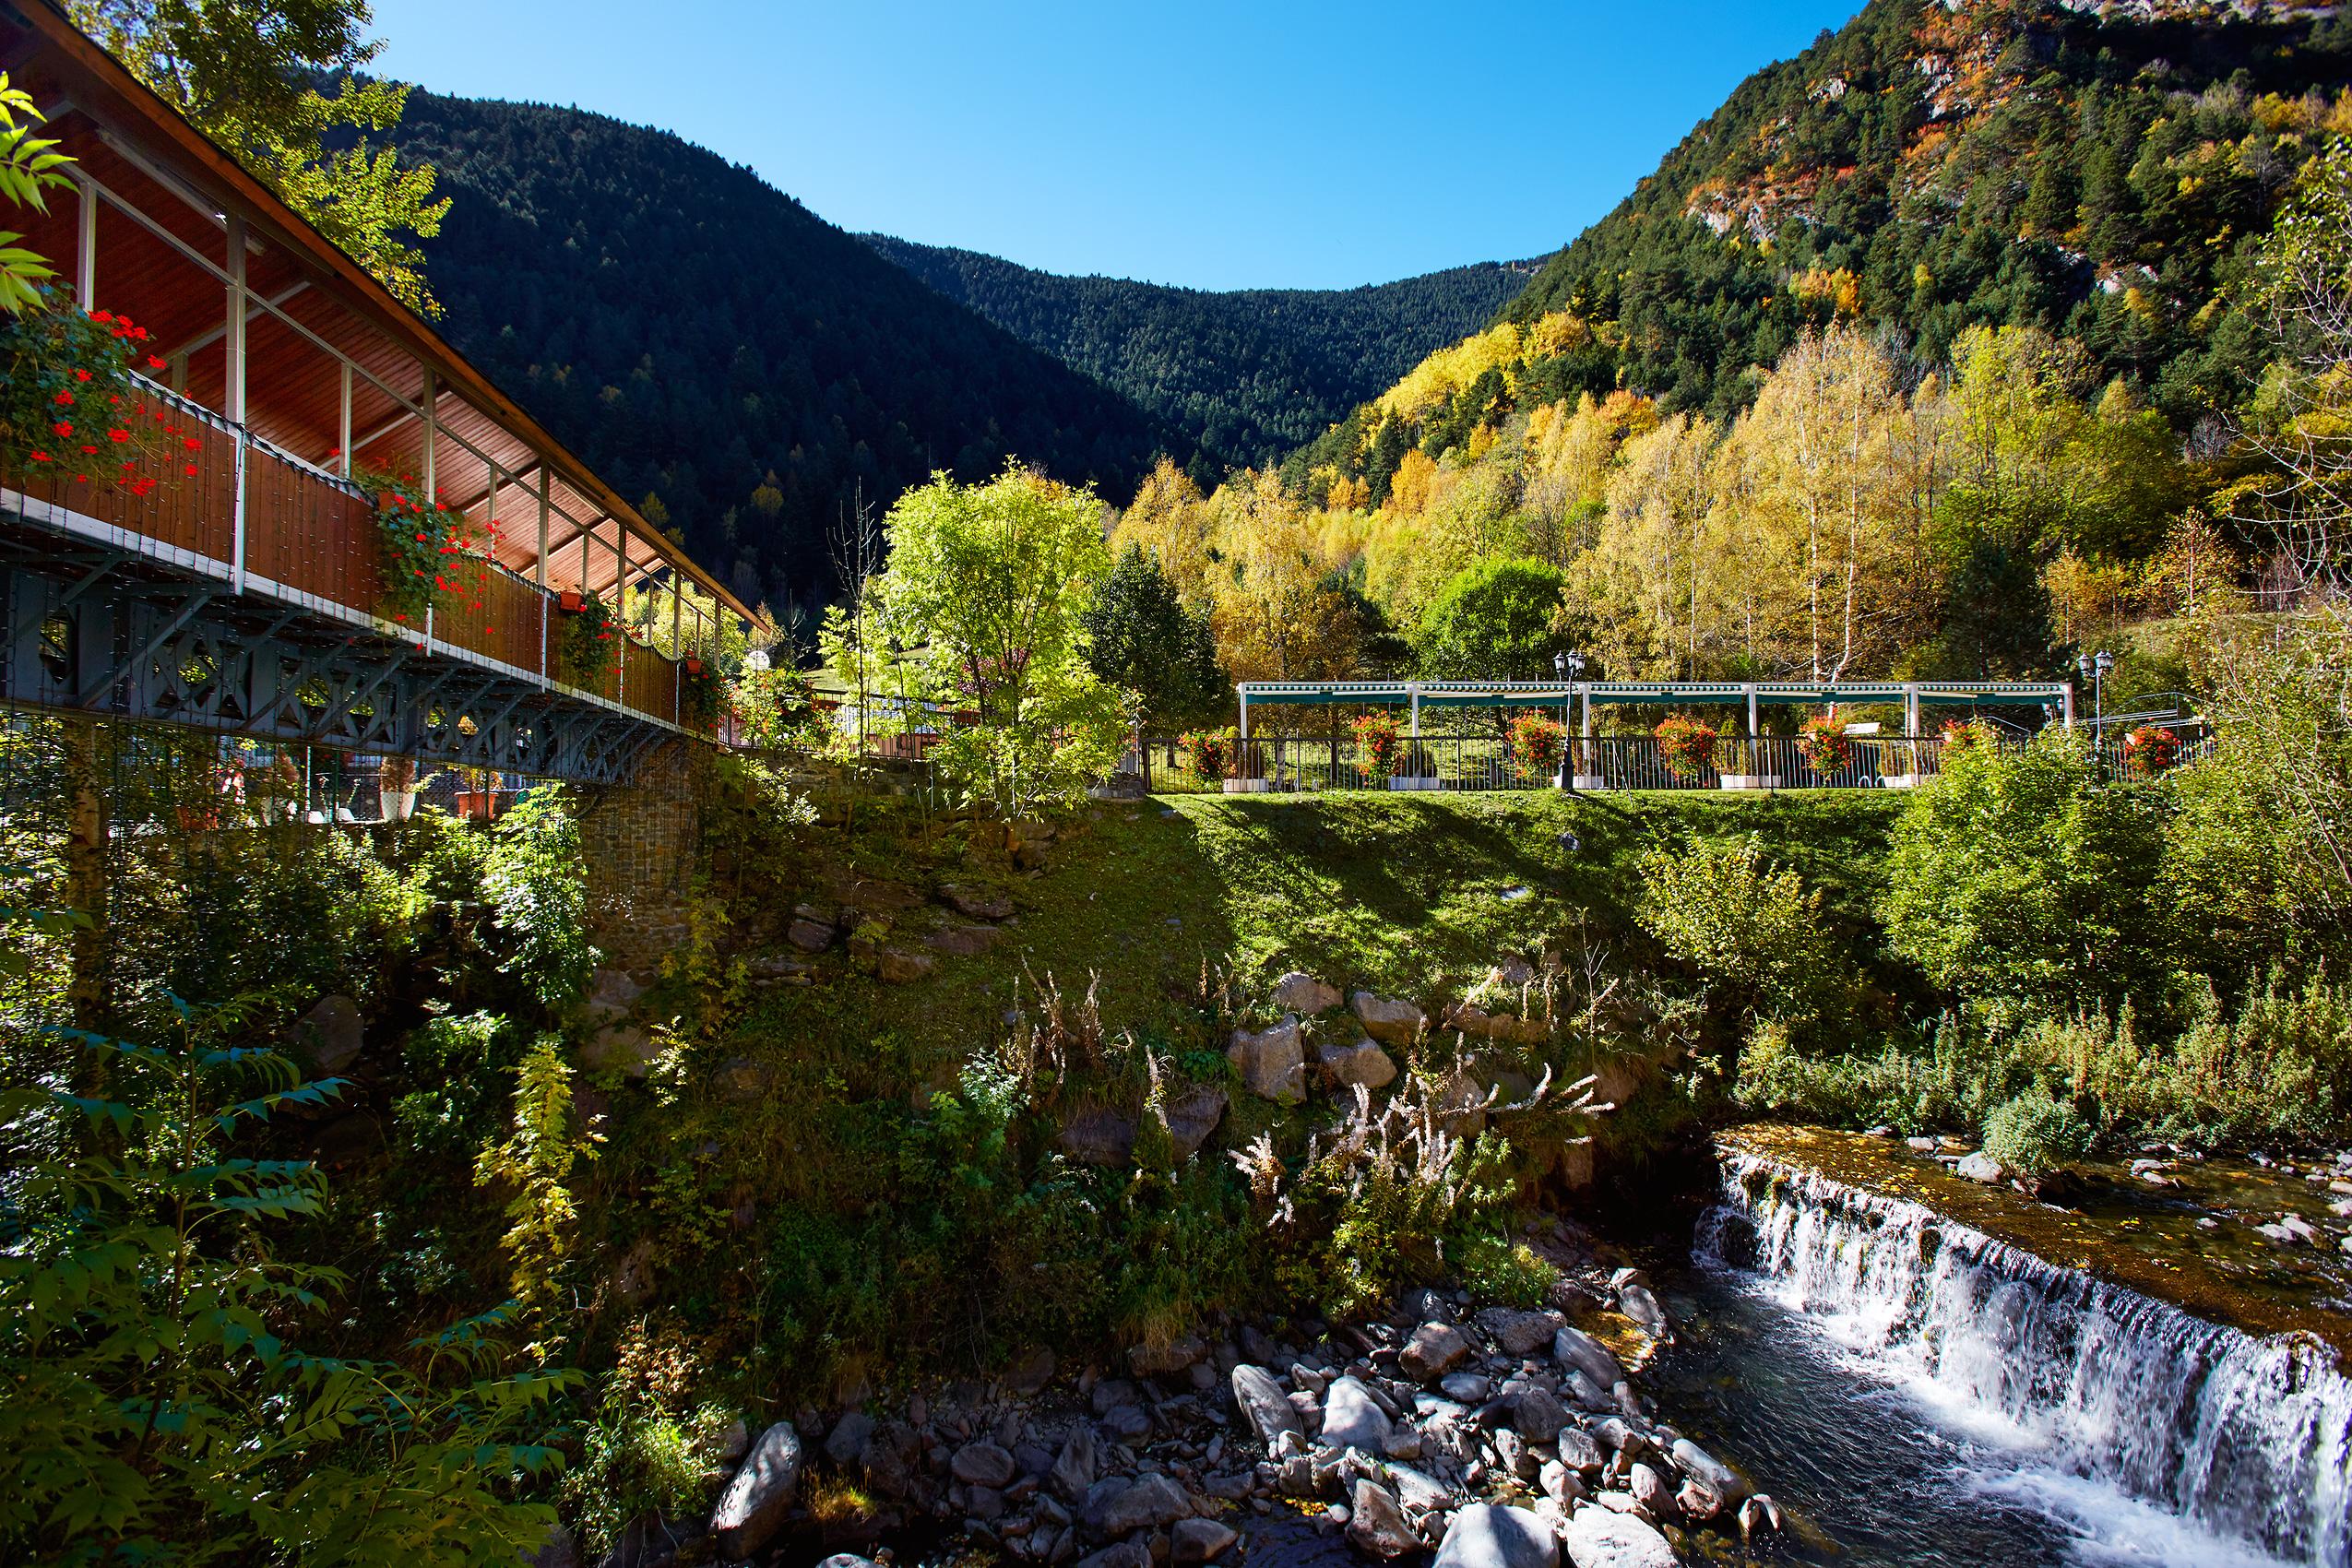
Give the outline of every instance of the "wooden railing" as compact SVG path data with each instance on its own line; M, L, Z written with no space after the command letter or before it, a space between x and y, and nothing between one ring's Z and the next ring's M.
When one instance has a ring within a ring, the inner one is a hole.
M375 507L365 492L255 437L217 414L160 387L149 386L131 424L142 438L91 457L78 453L0 474L0 486L21 493L32 521L55 520L60 513L95 524L115 548L230 582L240 592L297 603L324 604L374 620L389 633L426 634L432 642L478 656L546 682L569 684L559 659L564 615L552 594L494 564L469 563L466 592L440 595L426 626L397 625L380 613L384 585ZM673 724L680 719L677 664L652 647L628 637L614 673L580 686L639 714Z

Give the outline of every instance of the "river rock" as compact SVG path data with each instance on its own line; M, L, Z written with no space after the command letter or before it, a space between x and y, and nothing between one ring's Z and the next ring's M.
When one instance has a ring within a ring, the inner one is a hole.
M1759 1529L1781 1530L1784 1523L1781 1512L1771 1497L1760 1493L1750 1497L1740 1506L1739 1522L1743 1538Z
M1999 1185L2005 1178L2003 1168L1995 1160L1981 1151L1976 1151L1961 1158L1955 1168L1957 1174L1968 1180L1989 1185Z
M1404 1507L1416 1513L1426 1514L1444 1509L1449 1503L1450 1494L1444 1486L1421 1471L1402 1466L1390 1466L1388 1469L1388 1479L1395 1488L1395 1494Z
M1556 1435L1557 1453L1562 1463L1572 1469L1586 1475L1598 1474L1604 1462L1604 1457L1598 1445L1590 1433L1575 1427L1563 1427Z
M1170 1530L1171 1562L1180 1565L1205 1563L1215 1560L1231 1547L1239 1538L1233 1529L1214 1518L1193 1517L1177 1521Z
M1556 1333L1553 1341L1553 1356L1559 1363L1583 1373L1600 1388L1612 1389L1616 1384L1626 1379L1624 1370L1613 1353L1593 1336L1572 1325L1562 1325Z
M1311 1016L1337 1006L1342 997L1336 989L1302 971L1290 971L1277 980L1269 997L1272 1005L1279 1009Z
M1734 1470L1689 1439L1677 1437L1670 1444L1668 1454L1678 1469L1707 1489L1726 1506L1735 1505L1749 1494L1746 1483Z
M1677 1568L1677 1557L1664 1537L1650 1524L1631 1514L1589 1506L1578 1508L1562 1533L1565 1552L1575 1568Z
M1386 1560L1420 1550L1422 1543L1405 1518L1395 1495L1370 1479L1359 1479L1353 1487L1347 1535L1349 1541L1367 1555Z
M1074 1429L1064 1443L1048 1476L1048 1486L1065 1501L1075 1503L1081 1502L1097 1478L1097 1437L1090 1427L1081 1424Z
M1662 1522L1671 1520L1676 1516L1674 1492L1659 1471L1647 1463L1636 1461L1630 1466L1627 1478L1628 1488L1636 1503L1652 1519Z
M794 918L787 927L786 939L791 945L804 952L814 953L822 952L831 946L837 935L837 928L828 922L808 918Z
M1367 1034L1378 1040L1394 1045L1409 1045L1426 1023L1425 1014L1411 1003L1381 998L1368 992L1359 991L1349 996L1349 1004Z
M1491 1381L1483 1374L1467 1372L1456 1372L1445 1375L1439 1382L1439 1389L1449 1398L1469 1406L1482 1405L1491 1394Z
M766 1547L780 1531L794 1503L802 1463L802 1444L791 1421L778 1421L765 1431L725 1490L711 1517L710 1528L722 1560L742 1562Z
M1001 1488L1008 1484L1016 1475L1016 1466L1010 1452L994 1443L983 1441L965 1445L954 1454L950 1467L955 1479L968 1486Z
M874 1420L862 1411L853 1410L844 1415L826 1440L824 1447L826 1457L836 1465L845 1467L856 1461L863 1453L875 1430Z
M1264 1098L1294 1104L1305 1099L1303 1050L1299 1021L1293 1015L1273 1028L1263 1031L1235 1030L1228 1048L1228 1056L1248 1090Z
M1169 1376L1183 1372L1202 1360L1207 1355L1207 1345L1197 1336L1185 1336L1160 1347L1138 1345L1129 1350L1129 1362L1132 1372L1142 1376Z
M1324 1043L1316 1049L1317 1063L1328 1073L1336 1087L1345 1091L1360 1085L1367 1089L1382 1088L1396 1079L1399 1071L1385 1051L1375 1041L1366 1037L1351 1044Z
M1550 1525L1530 1510L1479 1503L1464 1508L1453 1515L1431 1568L1557 1568L1560 1544Z
M1372 1455L1383 1454L1394 1423L1364 1384L1351 1375L1336 1378L1325 1394L1322 1416L1321 1439L1333 1447L1361 1449Z
M1511 1357L1523 1358L1535 1354L1552 1340L1564 1321L1558 1313L1520 1311L1503 1307L1491 1307L1478 1313L1476 1323L1496 1340L1501 1348Z
M1131 1159L1137 1131L1135 1120L1111 1107L1100 1107L1080 1111L1071 1117L1057 1134L1057 1146L1066 1157L1079 1163L1106 1167L1122 1167Z
M1672 1337L1670 1323L1661 1305L1650 1289L1645 1283L1630 1282L1619 1288L1618 1294L1621 1311L1654 1340L1670 1341Z
M1259 1367L1245 1363L1235 1366L1229 1379L1236 1404L1241 1408L1261 1442L1271 1451L1285 1432L1304 1437L1303 1424L1286 1394L1270 1373Z
M1192 1501L1182 1488L1164 1473L1143 1476L1132 1485L1090 1503L1087 1511L1087 1524L1103 1536L1124 1536L1140 1529L1159 1528L1193 1515Z
M1399 1370L1418 1382L1427 1383L1451 1371L1470 1354L1470 1346L1459 1330L1447 1324L1426 1323L1415 1329L1397 1355Z
M1153 1568L1152 1554L1147 1545L1142 1540L1126 1540L1114 1543L1079 1561L1075 1568Z

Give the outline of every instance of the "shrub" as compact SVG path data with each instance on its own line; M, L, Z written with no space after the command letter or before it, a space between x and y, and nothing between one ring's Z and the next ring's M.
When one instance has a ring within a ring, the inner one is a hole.
M1368 774L1376 779L1394 776L1402 747L1399 729L1393 715L1384 711L1361 714L1353 720L1352 729Z
M1712 728L1684 716L1673 715L1659 722L1654 732L1660 756L1679 778L1699 778L1711 764L1718 733Z
M2178 760L2180 746L2179 735L2168 728L2154 725L2143 725L2128 732L2122 745L2122 760L2126 777L2138 779L2150 778L2168 771Z
M1562 1277L1559 1270L1524 1243L1515 1243L1498 1234L1482 1233L1470 1236L1454 1251L1453 1262L1462 1280L1479 1299L1525 1310L1538 1310L1550 1304L1550 1290Z
M588 940L588 898L580 831L562 786L549 784L521 792L499 825L482 873L482 894L496 909L499 927L510 944L502 971L517 978L540 1002L557 1005L583 994L601 956Z
M1818 1013L1829 983L1842 969L1819 921L1820 893L1808 894L1796 870L1766 863L1760 840L1752 835L1733 840L1705 840L1679 849L1653 849L1638 861L1642 883L1636 910L1638 921L1675 956L1695 966L1711 983L1727 983L1766 1015L1809 1021Z
M1509 746L1516 772L1523 778L1536 778L1554 772L1562 754L1566 731L1561 722L1539 714L1523 713L1513 719L1509 731Z
M1229 727L1223 730L1189 731L1179 739L1179 748L1188 766L1206 781L1215 782L1229 777L1238 747L1238 731Z
M1815 716L1806 719L1800 728L1798 742L1799 749L1808 764L1818 775L1832 775L1845 768L1851 760L1851 750L1839 721L1827 716Z
M564 1478L561 1494L580 1527L583 1546L590 1555L609 1552L631 1521L650 1512L668 1521L683 1521L708 1505L723 1470L721 1453L732 1415L712 1404L680 1414L609 1395L603 1411L584 1431L580 1464Z
M2039 1176L2060 1165L2087 1157L2095 1141L2096 1130L2070 1106L2051 1097L2046 1090L2036 1087L1998 1106L1983 1120L1982 1150L2007 1170L2025 1176Z

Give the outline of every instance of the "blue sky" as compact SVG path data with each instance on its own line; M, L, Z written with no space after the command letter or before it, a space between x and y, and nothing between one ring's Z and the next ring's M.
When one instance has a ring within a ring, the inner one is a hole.
M753 169L835 224L995 254L1045 270L1139 278L1201 288L1354 286L1467 262L1542 255L1605 212L1746 74L1846 20L1858 0L1712 0L1328 6L1263 3L930 4L841 0L820 6L733 1L374 0L381 71L446 93L568 103L668 129Z

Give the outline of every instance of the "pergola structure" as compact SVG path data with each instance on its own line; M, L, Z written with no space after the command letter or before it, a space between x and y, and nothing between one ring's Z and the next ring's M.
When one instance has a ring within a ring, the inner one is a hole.
M1748 738L1758 736L1758 711L1763 706L1901 703L1905 710L1907 736L1918 736L1920 710L1925 707L2054 706L2066 727L2073 726L2073 688L2071 683L1962 682L1837 682L1823 683L1401 682L1247 682L1238 684L1241 738L1249 739L1250 710L1253 705L1405 707L1411 710L1411 736L1419 739L1423 708L1558 707L1566 710L1581 704L1581 734L1592 736L1594 706L1745 706Z
M706 573L413 313L79 31L51 0L0 3L0 65L45 113L75 187L46 212L14 208L6 222L59 270L77 305L135 318L162 369L148 369L142 396L188 437L154 469L148 492L40 473L0 473L0 699L566 777L613 778L684 716L680 661L654 649L650 627L624 644L609 677L569 679L559 657L564 609L626 589L652 590L671 654L714 652L724 620L754 617L721 581ZM418 628L387 623L373 500L351 481L362 469L404 476L464 517L490 561L484 585Z

